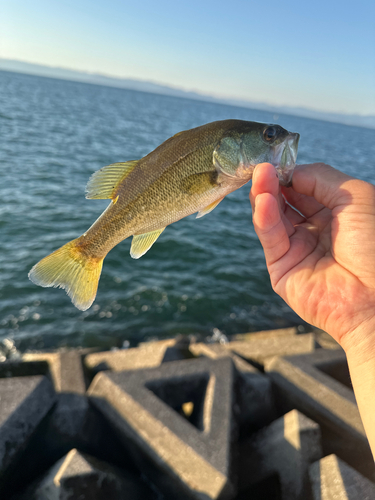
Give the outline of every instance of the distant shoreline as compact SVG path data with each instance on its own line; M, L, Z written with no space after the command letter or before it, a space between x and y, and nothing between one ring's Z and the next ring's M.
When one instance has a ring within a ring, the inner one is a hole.
M366 116L335 113L328 113L305 108L285 106L274 106L266 103L262 103L226 98L220 98L195 92L187 91L174 87L149 81L144 81L133 79L126 79L97 74L83 72L61 68L53 67L13 60L3 59L0 58L0 71L44 77L103 86L144 92L175 97L190 99L264 111L276 114L283 114L325 121L347 125L375 129L375 116L370 115Z

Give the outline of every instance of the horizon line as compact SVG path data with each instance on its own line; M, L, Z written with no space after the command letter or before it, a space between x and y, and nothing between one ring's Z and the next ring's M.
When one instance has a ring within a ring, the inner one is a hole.
M92 84L115 88L132 90L150 93L166 95L173 97L179 97L208 102L213 102L240 107L246 107L269 112L274 112L313 119L319 119L336 123L367 128L375 129L375 115L369 114L368 115L339 112L325 111L302 106L295 106L284 104L271 104L260 101L252 101L240 98L227 96L220 96L213 94L207 94L198 90L187 90L182 87L167 83L130 77L125 77L115 76L104 73L73 69L60 66L55 66L37 63L16 59L12 59L0 57L0 70L22 74L44 77L76 82ZM32 67L36 68L34 72L28 72L26 68L10 68L2 67L1 62L6 63L13 63ZM71 77L60 75L51 75L41 74L43 69L54 72L57 71L72 73ZM84 77L112 80L113 84L92 81L82 80ZM370 121L370 123L352 123L337 121L339 118L357 121ZM157 87L152 90L136 88L137 84ZM134 83L135 88L120 86L121 82L130 84ZM167 93L169 89L172 93ZM119 86L114 85L117 82Z

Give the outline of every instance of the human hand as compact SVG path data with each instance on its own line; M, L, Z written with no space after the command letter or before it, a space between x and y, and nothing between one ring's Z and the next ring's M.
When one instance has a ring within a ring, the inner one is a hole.
M250 200L252 204L254 226L264 250L273 288L304 320L327 331L339 342L346 352L352 382L365 429L375 459L375 227L375 186L348 176L327 165L321 163L298 166L293 175L293 188L280 188L274 167L269 164L258 165L254 172ZM290 205L296 208L300 213L296 212Z
M273 289L306 321L328 332L347 350L355 342L359 341L358 335L367 336L375 332L375 187L371 184L352 178L325 164L319 163L297 167L293 175L293 188L280 188L274 167L269 164L259 164L254 171L250 200L253 208L254 227L263 247ZM290 205L296 208L300 213L294 210Z

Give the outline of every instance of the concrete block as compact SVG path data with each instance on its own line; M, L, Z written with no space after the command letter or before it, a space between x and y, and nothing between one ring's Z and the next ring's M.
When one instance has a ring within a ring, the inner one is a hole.
M338 343L326 332L322 330L318 329L314 327L313 331L314 335L316 341L319 346L325 349L342 349Z
M48 415L37 429L28 442L25 450L17 461L16 468L12 467L12 473L7 475L4 487L0 487L0 500L20 500L18 496L20 492L25 490L37 478L42 478L50 468L73 448L77 448L81 452L95 457L102 462L111 464L138 477L143 473L137 469L132 457L128 451L126 442L122 442L114 428L97 409L90 405L86 420L79 434L69 436L61 433L59 429L51 425L51 422L55 422L54 413ZM32 497L26 494L22 497L26 500L32 500ZM18 495L13 497L14 492Z
M275 475L269 476L263 480L256 483L250 486L245 490L240 491L240 493L236 496L234 500L282 500L280 482L276 473ZM307 498L304 500L312 500Z
M49 367L48 363L42 360L40 361L32 361L27 363L20 359L0 361L0 378L20 377L42 375L49 375Z
M102 372L96 376L88 392L93 403L109 420L119 432L125 441L134 443L134 459L164 493L176 495L172 498L187 498L203 500L222 498L232 498L234 489L231 480L231 451L233 435L232 425L234 370L232 361L228 358L213 360L202 358L196 360L180 361L166 363L157 368L116 373L112 372Z
M21 500L113 500L142 500L155 498L154 494L143 482L140 478L125 471L120 470L89 455L81 453L73 448L69 453L56 463L40 481L30 487L20 496Z
M224 345L225 348L235 353L244 359L263 365L265 360L270 357L277 356L286 356L307 353L314 351L315 345L314 334L302 334L300 335L292 336L292 335L261 338L256 340L248 341L233 341Z
M201 356L205 356L212 359L219 359L223 357L231 357L236 367L240 372L245 373L259 373L258 369L248 363L236 354L230 351L222 344L215 344L217 343L209 344L202 343L192 343L189 348L190 352L197 357Z
M285 328L269 330L239 334L233 335L233 340L242 341L250 341L257 340L265 338L286 337L294 336L299 333L298 327L291 327L289 328Z
M2 477L10 465L14 465L19 455L24 449L29 439L46 415L56 401L56 394L50 381L44 376L34 376L30 377L19 377L0 379L0 485L1 487Z
M309 491L308 472L309 465L320 458L322 454L320 439L320 430L318 425L296 410L293 410L260 431L240 446L239 469L240 467L239 486L241 490L246 489L251 484L255 484L274 474L279 476L282 500L307 500Z
M371 500L375 499L375 484L367 479L351 467L334 455L330 455L316 462L310 466L309 473L312 486L313 496L313 500Z
M81 443L89 441L90 437L87 433L87 422L89 418L90 407L87 397L79 395L66 393L61 393L58 396L56 405L51 415L45 432L48 438L55 442L60 446L63 442L70 446L75 442Z
M47 431L57 442L65 441L69 446L76 437L82 439L85 435L85 429L89 407L88 399L85 395L86 391L86 387L83 370L82 357L85 351L78 349L73 350L64 350L54 353L27 353L23 355L24 365L44 361L48 364L55 389L58 394L57 404L51 417ZM85 439L89 439L87 435Z
M161 341L145 343L136 348L124 349L112 351L93 353L86 356L84 361L87 368L95 372L95 373L104 370L122 371L157 367L162 363L168 349L176 345L176 339L170 339Z
M29 363L43 362L48 365L52 380L56 391L58 391L61 383L60 378L60 357L58 352L34 352L30 353L24 353L22 357L22 361L24 362L25 366Z
M181 337L177 336L178 337L156 340L149 340L142 342L138 344L137 348L142 349L144 348L149 349L155 349L163 347L166 348L170 347L174 347L177 343L181 341ZM185 337L183 337L185 342L189 342L189 340Z
M70 350L60 352L60 377L59 391L72 394L78 394L83 395L86 391L84 376L83 372L82 357L79 351Z
M236 398L235 411L241 437L243 437L252 432L266 425L276 418L276 410L272 390L271 380L259 372L259 370L234 353L226 349L225 345L217 344L192 343L189 350L196 356L205 356L212 359L219 359L229 356L233 361L237 372L236 383Z
M239 429L239 434L241 439L245 438L246 436L272 422L278 416L274 399L272 384L269 378L259 373L255 373L241 372L237 371L236 384L236 395L235 414Z
M374 471L372 457L356 403L353 391L350 386L347 364L345 354L342 350L330 350L318 349L313 354L282 358L275 358L266 362L265 369L277 388L276 395L277 402L285 412L294 407L321 425L322 441L324 454L335 454L367 476L373 477Z
M58 373L55 383L59 392L58 402L49 424L49 432L56 433L59 437L59 441L64 440L68 442L72 442L78 437L81 442L90 440L90 436L86 435L86 426L88 418L89 404L86 394L86 387L83 370L82 359L82 355L80 350L59 351L59 359L55 362L59 367L54 371Z
M28 363L45 362L48 364L56 392L67 392L77 394L84 394L86 390L83 372L82 359L82 354L81 350L68 350L51 353L45 353L41 352L33 353L25 353L22 358L26 366Z

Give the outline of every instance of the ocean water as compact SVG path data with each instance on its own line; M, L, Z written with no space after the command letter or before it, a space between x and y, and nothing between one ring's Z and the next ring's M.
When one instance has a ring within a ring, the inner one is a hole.
M210 214L198 220L193 215L168 227L148 253L137 261L129 256L130 238L115 247L105 259L96 302L87 312L77 311L63 290L37 287L27 279L28 270L40 259L71 239L81 235L96 219L109 202L101 200L86 200L84 194L87 181L93 172L108 164L142 157L176 132L216 120L232 118L278 123L289 130L301 133L298 163L323 161L360 178L374 183L375 131L286 115L275 116L271 113L230 106L0 71L0 339L10 338L19 350L51 348L62 346L98 346L104 348L123 346L124 341L133 345L142 340L185 334L211 335L216 328L226 335L301 324L301 320L271 289L262 251L252 226L248 196L250 184L231 194Z

